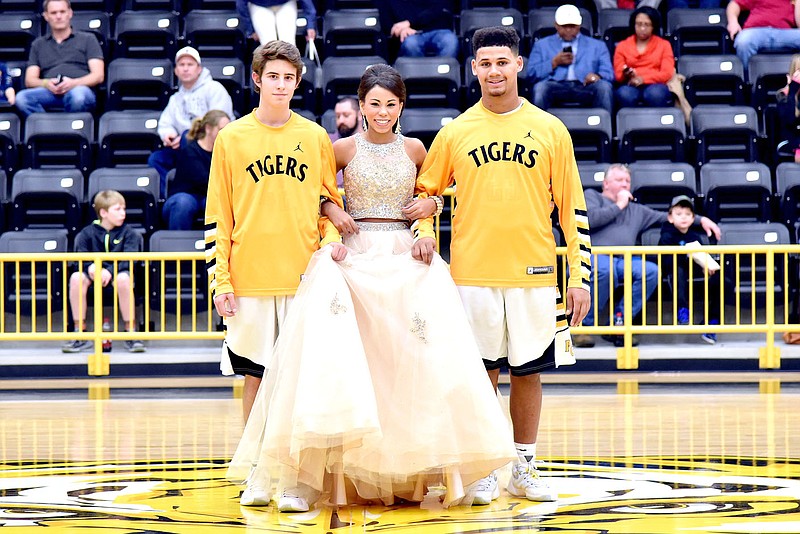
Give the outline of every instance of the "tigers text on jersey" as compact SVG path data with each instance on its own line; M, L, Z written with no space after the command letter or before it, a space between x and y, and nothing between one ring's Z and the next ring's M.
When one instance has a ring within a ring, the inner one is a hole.
M557 118L524 100L522 106L511 113L497 114L486 109L480 101L439 131L424 162L417 184L417 192L424 196L440 194L455 181L457 206L454 214L451 247L451 273L457 284L498 287L537 287L557 285L555 243L552 231L551 216L553 205L558 206L560 221L567 241L570 276L568 287L583 287L589 291L590 258L591 254L586 207L569 131ZM433 237L432 225L430 219L419 223L417 237Z
M329 220L319 217L320 197L328 197L342 207L342 200L336 185L335 159L331 143L325 129L294 113L282 127L271 127L261 123L253 112L229 124L220 131L213 150L205 219L206 257L212 292L219 294L234 292L238 296L257 296L294 294L311 256L320 246L320 235L324 244L341 238Z

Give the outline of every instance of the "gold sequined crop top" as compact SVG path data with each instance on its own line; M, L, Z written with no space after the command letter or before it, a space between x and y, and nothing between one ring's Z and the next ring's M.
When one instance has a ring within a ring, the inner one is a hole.
M360 133L355 135L356 150L355 157L344 167L343 176L347 211L355 219L371 218L392 219L406 219L400 209L412 200L415 186L417 170L416 166L406 153L402 136L398 135L395 141L385 144L373 144L364 139Z

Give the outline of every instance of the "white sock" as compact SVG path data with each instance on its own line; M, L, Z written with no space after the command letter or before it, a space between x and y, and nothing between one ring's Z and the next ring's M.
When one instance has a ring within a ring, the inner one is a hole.
M528 444L518 443L516 442L514 443L520 462L525 463L532 463L536 458L536 443Z

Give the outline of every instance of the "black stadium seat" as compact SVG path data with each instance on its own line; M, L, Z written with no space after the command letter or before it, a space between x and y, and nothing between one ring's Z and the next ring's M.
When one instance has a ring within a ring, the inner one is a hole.
M32 307L35 303L37 315L62 310L65 304L63 283L64 275L63 269L64 263L60 261L47 262L37 261L33 271L31 262L21 262L18 276L13 268L4 268L4 295L6 310L14 310L18 303L23 313L32 313ZM50 229L42 230L9 231L0 235L0 254L63 253L68 252L68 236L66 230Z
M94 120L92 114L87 112L71 113L53 113L44 112L30 114L25 121L25 151L24 158L28 167L35 168L66 168L77 167L86 174L93 166Z
M107 92L107 110L127 110L138 109L161 110L165 108L173 89L173 65L169 59L154 60L150 59L137 59L122 58L111 61L108 67L108 74L106 82Z
M82 213L84 194L84 177L79 169L24 169L17 172L12 181L11 200L11 226L14 230L35 229L64 229L73 236L82 226Z
M152 232L156 229L159 218L160 175L153 167L118 167L116 168L99 168L92 172L88 181L87 199L91 202L95 195L102 190L113 189L119 191L125 199L126 207L126 223L136 228L140 228L147 232Z
M192 313L192 299L195 298L196 311L204 311L208 305L208 282L204 259L195 262L187 261L150 261L150 304L152 309L167 312L175 312L179 302L181 307L181 313ZM149 241L149 252L193 252L206 250L203 230L159 230L151 235Z
M769 222L772 217L772 183L770 170L765 164L753 162L739 163L718 163L712 162L703 166L700 171L700 188L704 198L704 214L714 221L733 222Z
M161 139L158 134L157 127L160 111L154 110L133 110L129 111L108 111L100 117L98 129L98 141L99 145L97 163L98 167L138 166L146 165L149 157L152 152L162 147Z
M17 168L19 164L20 124L20 119L15 113L0 113L0 168L11 175Z
M0 18L0 61L27 61L31 44L33 40L41 35L40 17L37 13L29 12L3 12Z
M179 36L179 19L175 13L163 11L124 11L117 16L115 22L115 40L112 52L112 58L151 58L156 59L171 58L176 50L177 41Z

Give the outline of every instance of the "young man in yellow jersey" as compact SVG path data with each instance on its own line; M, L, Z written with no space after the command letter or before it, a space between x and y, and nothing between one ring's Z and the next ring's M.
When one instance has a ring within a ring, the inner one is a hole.
M300 82L303 64L296 46L280 41L272 41L254 51L252 66L252 81L260 95L258 107L251 113L229 124L218 136L213 150L206 209L205 232L207 267L216 310L226 321L226 333L221 366L223 373L244 375L243 410L247 420L283 319L311 256L320 246L341 240L335 227L319 215L320 202L330 200L342 207L342 200L336 185L335 157L328 135L322 127L292 112L289 107L294 92ZM268 505L264 488L250 480L241 500L244 505Z
M420 196L438 195L455 182L457 206L454 217L451 247L451 271L461 295L490 378L497 388L500 367L510 368L510 406L518 462L514 464L508 490L512 495L536 501L555 501L558 495L539 476L534 464L542 398L540 372L574 362L568 325L579 326L589 307L590 239L584 199L569 132L558 119L518 96L517 74L524 67L515 30L505 27L479 29L474 35L472 70L480 82L481 100L438 132L422 168L417 185ZM555 204L567 242L570 271L565 307L557 287L557 265L550 212ZM474 504L487 504L499 495L497 478L494 472L471 487L465 500ZM413 254L419 258L431 253L434 243L431 219L420 222Z

